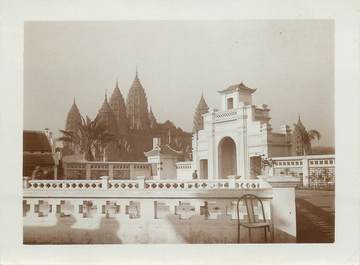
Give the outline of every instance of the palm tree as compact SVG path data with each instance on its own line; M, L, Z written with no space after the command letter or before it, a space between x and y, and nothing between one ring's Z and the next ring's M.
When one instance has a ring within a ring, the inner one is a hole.
M311 154L311 142L315 140L315 139L319 140L321 137L320 133L316 130L313 129L308 131L305 128L302 124L299 116L299 120L297 124L294 124L295 130L296 131L298 132L298 135L301 147L301 151L302 155L307 155Z
M109 133L103 123L100 122L98 118L96 118L92 121L87 115L86 118L81 117L81 123L77 132L72 131L60 130L60 132L64 135L58 139L65 142L71 143L78 147L84 155L85 160L90 161L94 161L99 155L103 153L108 143L115 141L115 136Z

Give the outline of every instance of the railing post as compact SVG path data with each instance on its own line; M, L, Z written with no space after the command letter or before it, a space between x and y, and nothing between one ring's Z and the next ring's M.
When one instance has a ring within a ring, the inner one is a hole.
M228 180L229 188L231 189L235 189L235 184L236 176L232 175L230 176L228 176Z
M139 189L144 189L145 187L145 176L137 176L137 181Z
M23 189L25 189L29 188L29 177L25 176L23 178Z
M91 164L87 163L85 167L86 169L86 178L87 180L91 179Z
M114 165L113 164L109 164L109 166L108 170L110 179L113 179L113 173L114 171L113 167Z
M100 177L102 181L102 189L106 189L104 190L108 189L109 185L109 177L107 176L104 176Z

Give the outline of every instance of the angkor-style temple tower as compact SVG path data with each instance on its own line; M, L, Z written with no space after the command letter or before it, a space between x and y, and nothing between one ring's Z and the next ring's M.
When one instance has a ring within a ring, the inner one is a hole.
M115 136L118 134L117 121L109 104L107 99L107 95L105 95L105 98L102 106L99 111L97 115L97 119L107 128L107 132ZM116 146L112 143L113 144L108 144L105 148L105 157L103 157L104 160L108 160L112 161L116 160L117 156L117 151Z
M157 127L157 122L155 117L152 111L151 107L150 106L149 114L150 128L153 129Z
M128 94L126 107L127 111L127 115L129 123L129 130L145 130L149 129L150 125L147 100L145 92L143 87L139 80L137 70L136 75Z
M73 103L68 113L66 121L65 130L67 131L78 132L81 122L81 115L74 99ZM64 142L64 148L66 149L65 153L72 152L77 153L81 150L76 149L74 145L74 144L68 142Z
M127 133L128 129L128 122L127 118L125 102L123 97L118 86L118 82L117 80L116 85L110 98L109 103L111 109L114 115L117 122L117 126L118 132L120 135L124 135Z
M81 123L81 115L74 99L73 103L69 111L67 116L65 130L70 131L76 132L78 130Z
M191 134L182 130L170 121L161 123L157 122L154 114L150 107L149 111L145 90L139 80L137 70L135 78L129 90L126 104L120 90L117 81L109 102L106 97L96 117L106 126L108 133L113 134L117 142L113 142L105 147L105 154L97 149L95 156L95 160L118 161L146 161L146 157L144 156L144 152L150 150L152 146L152 137L158 137L162 138L164 143L167 143L177 150L182 151L188 150L189 155L191 152ZM69 112L66 124L66 130L78 130L78 126L81 122L81 117L75 102ZM77 153L74 147L64 143L64 147L69 147L67 154Z
M193 123L193 133L195 133L204 128L204 123L202 115L208 112L209 108L202 94L201 97L201 98L197 106L196 110L194 114Z

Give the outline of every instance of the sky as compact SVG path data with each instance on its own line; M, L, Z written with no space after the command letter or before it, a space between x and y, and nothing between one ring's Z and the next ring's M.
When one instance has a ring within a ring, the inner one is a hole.
M249 87L258 89L253 95L253 104L258 105L267 104L271 110L270 114L273 131L279 131L280 125L296 123L299 115L307 129L316 129L322 134L321 140L313 145L334 146L334 26L331 20L235 20L231 21L123 21L101 22L25 22L24 37L24 130L41 130L47 127L60 137L59 129L64 129L67 115L74 98L82 114L94 118L103 102L105 93L110 97L117 79L125 101L137 67L141 82L144 86L149 104L159 122L170 120L183 129L188 131L192 130L194 112L202 92L209 107L220 108L220 98L217 91L224 89L230 85L242 82Z

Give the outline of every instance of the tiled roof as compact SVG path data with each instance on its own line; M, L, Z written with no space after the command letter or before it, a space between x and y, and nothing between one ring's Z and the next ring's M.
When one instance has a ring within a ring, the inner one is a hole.
M44 132L38 131L23 131L23 151L26 152L52 152L50 144L47 137Z
M256 89L253 89L248 87L241 82L242 83L238 84L232 85L227 88L223 90L218 91L221 92L219 93L226 92L240 90L246 90L251 92L252 93L256 91Z

